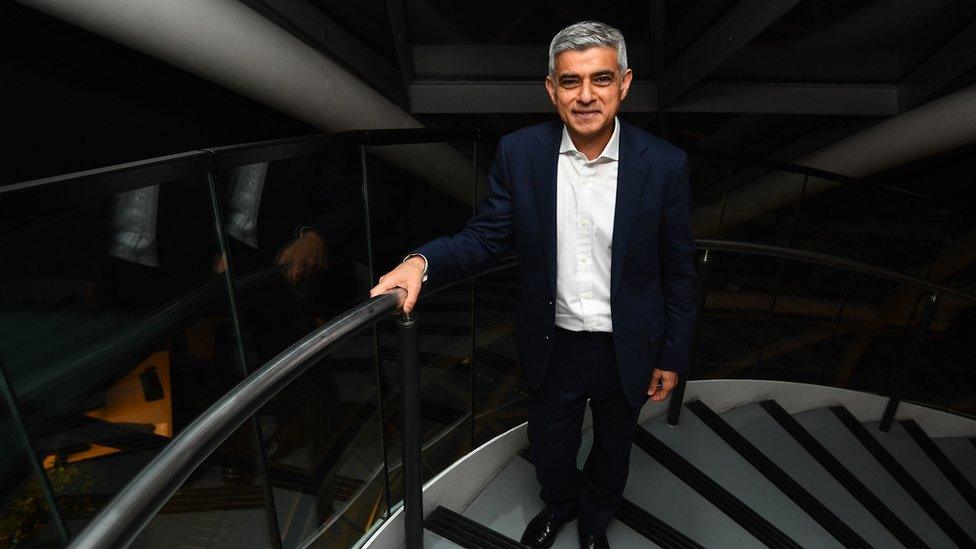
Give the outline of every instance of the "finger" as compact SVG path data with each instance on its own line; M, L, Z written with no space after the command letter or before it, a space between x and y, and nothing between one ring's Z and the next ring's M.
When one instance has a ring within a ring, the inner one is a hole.
M381 276L376 285L371 289L370 293L370 297L374 297L381 294L385 293L391 289L397 287L397 283L388 276L384 275L385 276Z
M661 373L659 370L655 369L653 373L650 385L648 389L647 394L653 398L655 395L658 388L658 384L661 378Z
M408 283L404 286L407 291L407 296L404 302L403 309L405 313L411 312L414 308L419 296L420 286L414 283Z

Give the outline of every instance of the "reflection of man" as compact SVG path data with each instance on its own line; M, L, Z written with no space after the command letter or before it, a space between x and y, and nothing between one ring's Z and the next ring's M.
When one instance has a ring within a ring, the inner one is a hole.
M499 257L517 248L520 260L520 298L516 329L519 355L530 390L528 428L530 448L546 507L529 524L521 541L533 547L549 547L562 526L577 516L583 547L607 547L605 529L620 502L627 476L630 451L639 410L647 398L662 401L674 386L678 372L687 368L694 317L694 246L690 223L690 195L686 155L679 149L615 118L633 75L627 67L625 42L618 30L600 23L584 21L561 30L551 42L547 90L562 120L522 129L501 139L491 171L489 193L476 214L459 234L427 243L379 281L372 295L400 286L409 292L403 309L413 308L424 280L440 286L481 270ZM594 443L581 475L575 466L586 399L593 410Z
M269 169L273 165L278 184L290 195L291 201L303 201L307 198L291 176L321 184L318 179L321 175L309 159L300 159L292 161L264 162L241 166L232 170L225 197L226 209L226 231L229 236L253 250L261 250L269 246L268 242L259 243L258 232L258 221L261 211ZM294 238L288 241L279 249L274 258L274 264L287 266L285 276L290 285L294 286L308 283L311 278L327 266L327 251L326 243L319 230L310 225L300 225L295 228ZM294 223L294 220L283 220L285 224ZM296 162L302 167L295 171ZM263 217L271 217L266 211Z

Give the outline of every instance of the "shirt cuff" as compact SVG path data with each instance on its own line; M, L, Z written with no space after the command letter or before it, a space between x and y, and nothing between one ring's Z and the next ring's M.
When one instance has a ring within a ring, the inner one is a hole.
M410 253L403 257L401 262L405 262L410 258L416 256L421 257L424 261L424 265L422 282L426 282L428 278L428 261L426 257L422 254L418 253Z

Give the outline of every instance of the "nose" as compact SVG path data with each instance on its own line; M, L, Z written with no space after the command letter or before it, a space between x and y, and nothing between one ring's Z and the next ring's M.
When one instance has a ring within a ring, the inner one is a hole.
M584 79L580 87L580 93L578 99L579 103L588 104L594 100L594 96L589 79Z

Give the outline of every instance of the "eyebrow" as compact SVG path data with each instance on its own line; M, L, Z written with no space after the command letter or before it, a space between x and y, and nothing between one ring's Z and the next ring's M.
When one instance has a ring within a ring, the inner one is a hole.
M607 69L603 69L590 74L591 77L595 77L607 75L612 75L614 71ZM577 73L562 73L557 76L558 79L569 78L580 78L580 75Z

